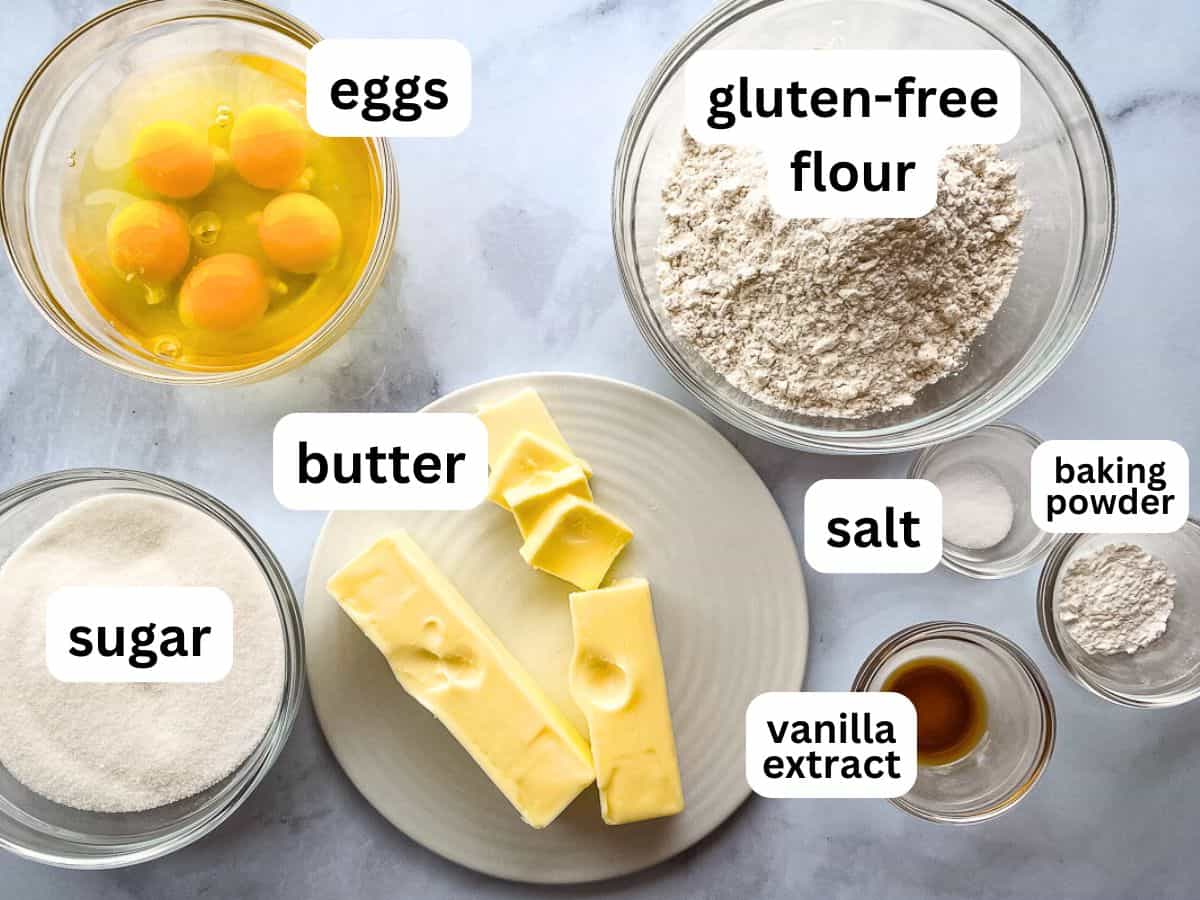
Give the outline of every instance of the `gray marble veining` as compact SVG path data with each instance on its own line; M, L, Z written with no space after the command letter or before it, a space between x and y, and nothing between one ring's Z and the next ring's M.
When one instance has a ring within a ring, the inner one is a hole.
M709 6L707 0L526 0L514 3L301 0L286 6L324 33L342 36L452 36L467 42L476 63L476 114L470 129L458 139L397 144L404 198L401 241L388 283L354 331L320 359L283 379L243 389L180 391L124 379L85 358L53 333L24 300L8 265L0 267L0 486L70 465L113 465L153 470L191 482L230 500L271 542L299 587L321 516L281 510L270 493L270 430L280 415L297 410L406 410L481 378L532 369L580 370L620 377L688 402L644 346L625 309L615 273L607 216L611 164L628 107L657 58ZM1117 709L1087 695L1062 675L1042 647L1034 616L1034 573L997 583L971 583L943 571L919 578L823 576L809 571L812 643L808 687L842 690L865 653L890 631L923 619L952 616L997 628L1029 650L1046 674L1059 706L1060 740L1047 776L1022 806L990 824L958 829L921 824L880 801L751 801L701 846L649 872L605 884L554 891L496 882L448 863L410 842L370 809L336 766L307 707L277 767L241 810L212 836L165 860L122 872L67 873L0 856L0 896L19 898L324 898L606 896L726 898L1187 897L1200 881L1200 718L1191 708L1158 713ZM1105 116L1119 169L1121 235L1113 274L1098 313L1070 359L1047 385L1011 417L1045 437L1163 437L1200 451L1200 330L1194 305L1200 226L1200 19L1191 0L1021 0L1018 6L1056 41L1083 77ZM0 5L0 100L5 112L34 65L65 33L104 6L93 0L23 4ZM722 428L770 485L798 537L803 491L817 476L903 474L907 457L852 460L795 455Z

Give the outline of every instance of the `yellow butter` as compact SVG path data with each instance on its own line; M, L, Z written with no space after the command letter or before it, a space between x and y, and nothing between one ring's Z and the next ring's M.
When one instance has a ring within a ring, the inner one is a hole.
M538 829L549 824L595 778L588 744L450 582L406 533L400 530L380 539L331 578L327 587L345 611L387 659L401 686L446 726L530 825Z
M570 599L575 645L569 678L571 694L587 719L604 821L614 825L678 814L684 806L665 678L647 580L630 577L602 590L572 593Z
M483 421L489 435L489 465L494 468L501 458L522 432L527 432L557 447L570 457L574 455L539 395L533 388L525 388L505 400L480 407L478 417ZM592 473L585 463L580 462L589 477Z
M559 472L572 466L578 466L590 475L590 470L579 460L560 447L530 432L520 432L491 469L487 498L506 509L510 508L504 494L538 474Z
M579 466L573 465L556 472L540 471L504 493L504 500L512 511L522 537L527 537L546 511L565 496L572 495L588 501L593 499L586 475Z
M569 495L558 501L542 515L520 549L522 556L531 566L563 579L584 590L590 590L599 586L614 561L633 536L632 530L620 520L602 510L592 502Z

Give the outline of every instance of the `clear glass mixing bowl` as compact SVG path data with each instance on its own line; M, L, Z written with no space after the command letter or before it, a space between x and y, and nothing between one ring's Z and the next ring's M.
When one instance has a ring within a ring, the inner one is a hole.
M612 197L612 222L619 267L630 309L648 344L677 379L716 414L750 434L787 446L833 453L872 453L908 450L961 436L1005 414L1044 382L1065 357L1083 329L1099 297L1110 264L1116 229L1116 197L1112 159L1096 110L1073 70L1050 40L1020 14L997 0L735 0L725 3L695 27L663 59L648 80L631 113L618 151ZM675 333L664 310L657 283L655 246L663 220L660 194L678 154L684 123L684 66L699 49L809 49L1007 49L1020 61L1022 74L1022 122L1018 137L1000 149L1004 157L1021 162L1019 185L1033 205L1024 223L1025 249L1010 295L959 373L921 391L912 406L862 419L844 420L804 416L767 405L732 386Z
M340 338L366 309L390 262L398 220L399 190L392 153L386 140L374 139L370 143L382 200L380 222L369 256L357 282L334 311L311 335L290 349L260 364L238 369L181 369L168 365L115 329L86 297L62 240L62 198L71 178L70 149L77 146L80 129L107 100L138 59L158 60L207 48L251 52L304 69L307 51L321 36L291 16L247 0L135 0L102 13L65 38L35 70L16 101L0 149L0 224L9 256L28 296L53 327L85 353L122 372L154 381L187 384L241 384L276 376L307 362Z
M59 805L29 790L0 765L0 847L37 862L75 869L104 869L126 866L158 858L196 841L224 822L260 783L281 752L294 724L303 690L304 646L298 603L283 568L264 542L235 512L211 496L185 484L140 472L105 469L78 469L44 475L0 494L0 564L37 529L63 510L83 500L108 493L148 493L182 502L213 517L236 535L256 561L275 599L284 640L284 685L276 714L258 745L233 773L206 790L175 803L142 812L113 814L82 811Z

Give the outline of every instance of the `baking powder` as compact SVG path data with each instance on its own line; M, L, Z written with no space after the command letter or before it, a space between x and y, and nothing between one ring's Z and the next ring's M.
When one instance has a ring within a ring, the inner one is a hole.
M1173 610L1177 579L1165 563L1133 543L1114 543L1076 559L1068 566L1062 581L1057 615L1071 637L1088 654L1131 654L1153 642L1165 632L1168 619Z

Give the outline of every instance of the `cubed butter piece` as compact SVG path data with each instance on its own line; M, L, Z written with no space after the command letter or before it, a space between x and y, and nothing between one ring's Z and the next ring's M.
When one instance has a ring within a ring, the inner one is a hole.
M398 531L379 540L332 577L327 587L345 611L384 655L404 689L439 719L451 732L532 827L543 828L595 779L589 745L445 576L404 531Z
M554 473L575 466L582 468L585 473L590 474L590 470L580 461L556 445L530 432L521 432L491 469L487 498L506 509L510 508L504 494L541 472Z
M579 466L574 465L556 472L540 471L504 493L504 499L513 513L522 537L528 537L546 511L558 501L569 495L589 501L593 499L586 475Z
M557 447L570 457L574 455L538 393L532 388L525 388L507 399L480 407L478 417L484 422L489 438L489 465L495 468L501 458L522 432L528 432ZM588 476L593 473L581 462Z
M647 580L630 577L602 590L572 593L570 599L575 648L569 675L570 693L587 719L604 821L614 825L673 815L683 810L684 803L668 700L667 688Z
M563 579L584 590L591 590L599 586L614 561L633 536L632 530L624 523L589 501L575 496L565 496L544 513L519 550L523 557L533 567Z

